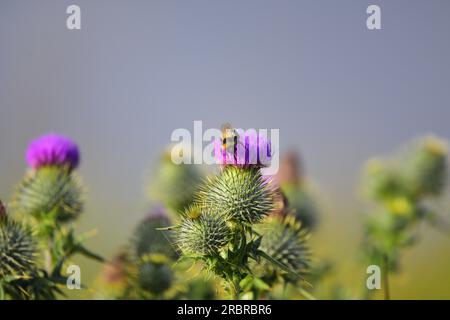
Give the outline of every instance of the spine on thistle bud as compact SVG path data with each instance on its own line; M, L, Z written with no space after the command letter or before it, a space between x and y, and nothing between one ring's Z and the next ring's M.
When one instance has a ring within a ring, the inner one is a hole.
M16 276L20 278L24 277L28 277L35 272L36 245L29 228L18 223L8 218L4 207L0 200L0 279L9 275Z

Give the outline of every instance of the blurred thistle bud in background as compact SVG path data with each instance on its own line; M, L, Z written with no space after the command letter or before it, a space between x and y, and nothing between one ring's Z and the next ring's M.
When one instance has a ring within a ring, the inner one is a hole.
M166 255L168 257L176 258L176 252L172 246L172 232L163 232L158 228L165 228L170 226L171 222L165 209L161 206L156 206L151 209L149 213L136 228L132 240L132 249L134 257L138 258L150 253L158 253Z
M364 183L364 190L369 197L375 200L383 200L400 196L409 193L408 188L410 187L403 183L401 173L393 166L392 159L388 162L378 158L375 158L368 161L365 168Z
M173 213L178 214L183 211L183 209L192 203L196 189L202 179L202 175L199 169L196 165L184 164L176 164L172 162L170 151L167 150L163 155L153 171L152 179L148 187L148 194L151 201L162 204Z
M99 288L102 283L109 283L105 280L105 276L114 279L117 275L118 281L118 285L109 285L98 298L107 297L111 299L152 299L161 297L171 286L174 280L174 273L172 269L173 260L177 258L177 253L172 244L172 231L160 231L171 226L170 219L164 207L160 206L153 206L145 217L136 227L134 231L129 244L124 251L111 261L115 263L106 264L100 279Z
M281 159L280 168L276 177L282 192L286 198L287 203L292 212L295 216L297 220L301 222L304 228L312 230L318 225L318 213L317 206L309 189L308 184L304 176L304 172L299 155L294 151L288 151Z
M177 254L172 245L172 231L161 231L160 228L166 228L170 226L170 220L166 211L162 206L154 206L147 215L137 226L134 231L130 242L126 249L120 252L104 265L97 282L98 292L95 297L101 299L149 299L160 298L171 286L174 281L174 272L172 268L173 259L177 258Z
M385 200L390 198L403 197L408 197L414 200L423 196L438 195L442 192L447 180L447 146L445 142L432 136L421 139L418 139L411 143L394 157L387 159L373 159L369 161L366 167L365 185L368 195L377 200Z
M385 282L389 273L398 271L401 255L404 249L413 246L418 238L416 225L423 221L435 221L439 219L438 215L433 208L433 200L442 193L447 181L447 146L445 142L432 136L415 140L392 157L385 159L378 158L369 161L365 168L364 183L364 189L369 197L376 205L371 215L367 215L364 226L364 239L361 246L368 264L376 264L384 266ZM388 289L384 295L389 298Z
M170 265L170 261L165 255L157 254L149 254L142 257L141 261L138 267L138 281L141 287L145 290L153 294L158 295L162 294L171 287L173 280L174 275L172 269Z
M441 193L445 185L447 178L447 164L446 160L448 152L447 144L444 141L432 136L427 137L419 140L412 145L406 156L404 167L407 182L413 186L413 195L417 197L421 195L431 195L436 196Z

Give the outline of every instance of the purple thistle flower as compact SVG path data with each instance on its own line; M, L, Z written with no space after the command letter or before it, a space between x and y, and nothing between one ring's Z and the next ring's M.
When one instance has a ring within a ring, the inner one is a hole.
M254 166L259 167L264 167L269 165L272 157L271 142L264 136L259 134L254 130L249 130L245 131L241 130L236 130L237 134L237 144L234 143L233 139L227 139L229 140L225 146L222 140L214 140L214 154L218 163L222 165L232 165L240 167L250 167Z
M26 162L32 169L37 169L43 166L67 166L71 169L75 169L79 165L80 157L78 146L73 141L66 137L54 134L49 134L40 137L30 143L26 152Z

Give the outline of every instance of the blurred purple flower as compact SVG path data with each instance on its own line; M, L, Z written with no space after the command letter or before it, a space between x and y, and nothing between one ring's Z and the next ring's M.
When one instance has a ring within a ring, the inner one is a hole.
M254 130L249 130L245 131L241 130L237 130L237 143L235 146L233 139L228 139L230 140L225 146L222 140L214 140L214 154L218 163L222 165L232 165L242 167L252 167L250 166L264 167L269 165L272 157L271 144L269 140L264 136L259 134Z
M29 144L26 154L26 163L31 167L35 169L45 166L67 166L71 169L75 169L79 165L80 157L78 146L73 141L66 137L54 134L49 134L40 137Z
M164 206L160 205L154 205L146 216L144 220L147 221L163 221L169 223L170 221L169 216Z

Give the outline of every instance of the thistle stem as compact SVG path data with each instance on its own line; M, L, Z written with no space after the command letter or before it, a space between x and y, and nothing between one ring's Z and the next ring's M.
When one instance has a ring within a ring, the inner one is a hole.
M390 296L389 279L389 260L387 255L385 255L384 258L384 270L383 281L384 295L384 299L386 300L390 300Z
M239 300L240 291L239 280L237 280L235 276L228 276L226 280L227 280L230 294L231 299L234 300Z
M46 270L48 274L51 274L52 270L52 257L51 250L52 249L48 248L44 251L45 266L45 270Z
M232 284L231 293L232 291L232 299L235 300L239 300L240 291L239 287L239 283L236 283L236 281L233 281Z
M48 238L47 243L47 247L44 251L44 260L45 266L44 264L45 269L49 275L52 273L53 267L53 253L52 255L54 244L54 238L53 234Z
M317 300L317 298L316 298L311 294L302 288L300 288L300 290L299 290L301 295L308 300Z

